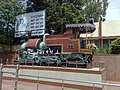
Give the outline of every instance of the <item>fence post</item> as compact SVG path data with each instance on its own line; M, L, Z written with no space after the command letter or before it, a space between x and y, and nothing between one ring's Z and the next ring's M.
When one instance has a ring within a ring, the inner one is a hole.
M76 70L78 66L77 62L78 63L76 59Z
M1 63L3 63L2 58L1 59Z
M9 59L6 59L6 65L8 65Z
M14 63L15 59L12 59L12 63L11 61L12 65L14 65Z
M64 90L64 78L62 81L62 90Z
M95 90L95 84L93 82L93 90Z
M41 65L41 60L40 62L40 67Z
M19 64L17 64L16 71L15 83L14 90L17 90L18 78L19 66Z
M0 67L0 90L2 90L2 78L3 74L2 70L3 68L3 64L1 62Z
M37 90L39 90L39 78L38 76L37 88Z
M67 60L66 62L66 68L67 66Z

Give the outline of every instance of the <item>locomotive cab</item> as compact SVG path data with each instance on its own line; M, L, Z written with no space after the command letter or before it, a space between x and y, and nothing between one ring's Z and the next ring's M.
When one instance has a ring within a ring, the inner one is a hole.
M89 24L70 24L66 25L67 28L71 28L72 30L72 35L74 39L80 39L80 48L87 48L87 44L89 43L89 37L86 35L93 33L95 30L95 25L93 24L87 23Z

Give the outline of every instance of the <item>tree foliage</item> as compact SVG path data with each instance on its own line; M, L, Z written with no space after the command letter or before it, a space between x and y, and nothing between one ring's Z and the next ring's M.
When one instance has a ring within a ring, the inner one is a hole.
M98 21L100 16L100 15L105 16L106 14L106 10L108 6L108 0L28 0L27 4L27 8L26 11L29 12L33 12L42 10L46 9L46 15L47 31L50 32L48 31L52 29L54 30L58 33L60 33L64 32L65 28L65 25L71 23L80 23L85 22L91 17L93 17L95 21ZM5 44L11 45L11 44L13 40L13 33L15 29L15 27L16 15L17 15L24 11L23 9L25 9L18 1L20 0L1 0L0 3L0 43L4 45Z
M99 21L100 16L101 16L105 17L107 8L108 6L108 0L85 0L85 5L83 11L84 9L84 14L86 18L93 17L95 21Z
M6 45L11 45L13 41L13 33L15 29L15 27L16 15L17 15L22 12L22 8L23 6L17 1L19 0L4 0L0 1L0 43L1 45L8 44Z
M106 11L108 6L108 0L28 0L28 5L27 12L43 10L44 9L46 9L47 15L47 29L53 29L58 33L64 32L65 24L74 23L76 23L87 22L90 17L94 18L94 21L98 21L100 16L102 15L104 17L106 15Z
M120 38L118 38L114 40L111 45L111 54L120 54Z
M74 6L74 5L69 2L63 3L61 6L61 4L57 2L52 4L51 5L51 6L47 8L47 28L51 29L55 29L54 30L58 32L56 33L60 33L64 32L65 28L65 24L78 23L82 22L83 21L83 17L81 13L79 12L78 11Z

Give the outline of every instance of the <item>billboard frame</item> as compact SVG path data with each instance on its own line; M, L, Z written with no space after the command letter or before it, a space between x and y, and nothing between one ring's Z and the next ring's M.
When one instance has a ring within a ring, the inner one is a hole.
M21 14L15 17L17 18L18 17L22 17L22 19L27 18L28 18L28 17L25 16L31 15L29 18L30 18L31 19L27 21L27 26L29 22L29 25L30 23L29 28L26 27L28 27L29 26L24 27L28 29L23 30L22 28L22 30L18 29L17 24L19 26L17 22L19 21L17 19L16 23L15 28L16 26L14 36L15 38L19 38L23 36L24 34L27 38L29 36L28 33L29 32L31 31L31 37L36 37L43 36L45 34L46 30L46 10L40 10L42 11L32 12ZM32 17L36 20L34 21L35 25L36 25L36 22L38 26L34 26L33 24L32 26ZM39 17L37 17L38 13L41 13L41 15L44 15L40 17L40 14ZM30 28L33 26L33 29ZM40 21L36 21L37 19ZM39 19L41 18L42 20ZM42 23L39 22L41 21ZM41 24L41 29L40 27ZM35 14L33 15L31 14ZM20 21L20 18L19 19Z

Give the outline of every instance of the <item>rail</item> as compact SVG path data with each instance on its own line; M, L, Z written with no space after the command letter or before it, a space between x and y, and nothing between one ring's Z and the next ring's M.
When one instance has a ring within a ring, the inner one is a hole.
M70 80L66 79L57 78L45 77L30 75L22 74L18 74L19 70L20 69L18 63L16 66L16 72L4 72L2 71L3 67L3 64L0 64L0 90L4 90L2 88L2 79L5 73L6 74L10 74L15 76L14 86L14 90L18 90L17 84L18 86L18 80L19 76L30 77L39 79L38 80L37 86L36 90L39 90L39 80L40 78L44 79L48 79L57 80L61 81L61 90L64 90L64 85L65 83L64 82L66 81L79 83L83 83L92 84L93 86L92 87L93 89L91 90L95 90L97 84L98 85L107 86L111 86L120 87L120 84L114 84L106 83L94 82L88 81L76 80L72 80L68 79ZM23 89L26 90L28 89Z

